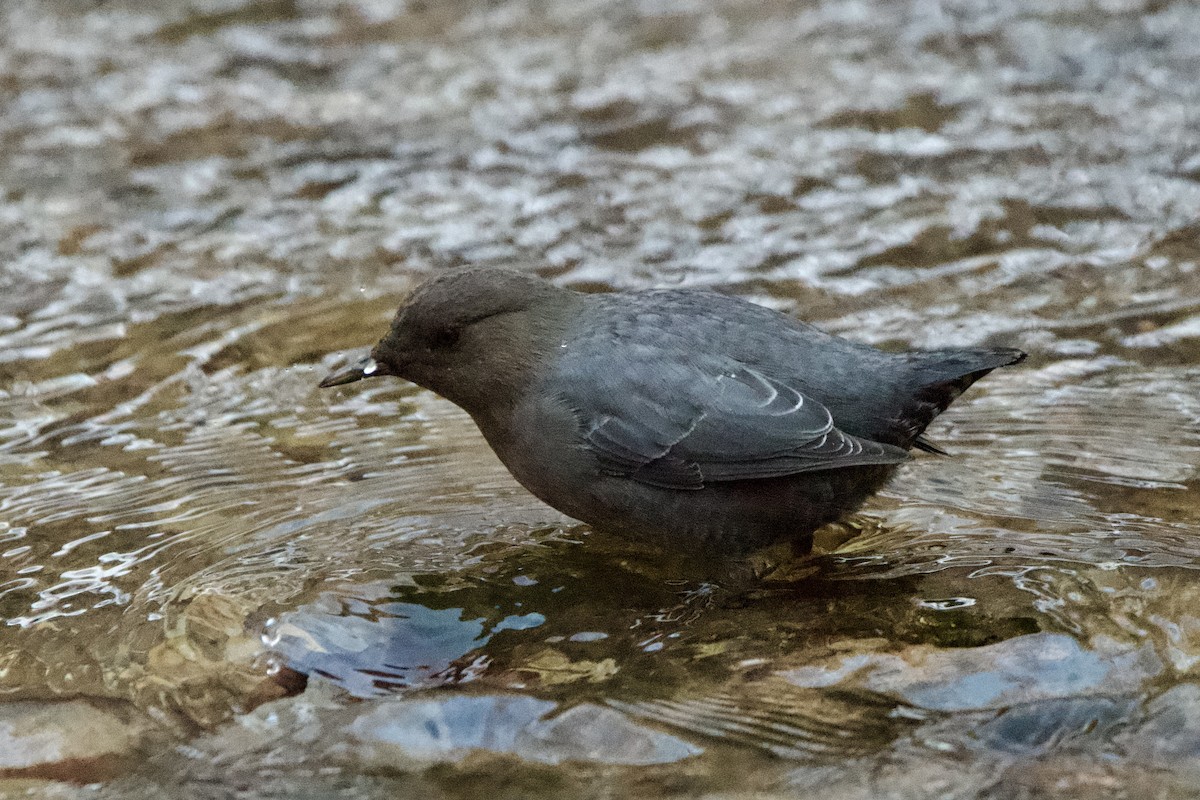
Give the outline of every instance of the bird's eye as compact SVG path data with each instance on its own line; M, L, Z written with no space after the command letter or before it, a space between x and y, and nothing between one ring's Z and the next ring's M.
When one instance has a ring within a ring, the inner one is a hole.
M460 329L456 327L446 327L437 330L433 335L431 341L432 346L439 349L452 347L458 341L460 334Z

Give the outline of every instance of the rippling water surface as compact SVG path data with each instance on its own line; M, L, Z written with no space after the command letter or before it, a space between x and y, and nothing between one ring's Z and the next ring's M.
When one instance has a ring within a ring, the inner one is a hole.
M1200 7L1187 2L693 2L393 3L370 0L196 0L155 3L36 2L0 4L0 675L0 724L80 732L99 713L113 752L69 751L28 766L0 758L0 791L115 797L200 796L476 796L883 797L1190 796L1200 769L1200 189ZM466 263L527 268L579 289L714 285L881 347L1015 344L1032 358L977 385L929 431L953 456L917 458L855 518L822 532L816 559L788 563L749 590L708 586L671 559L596 534L538 503L510 478L461 411L398 380L317 391L318 378L377 339L403 293L428 274ZM0 730L11 753L34 747Z

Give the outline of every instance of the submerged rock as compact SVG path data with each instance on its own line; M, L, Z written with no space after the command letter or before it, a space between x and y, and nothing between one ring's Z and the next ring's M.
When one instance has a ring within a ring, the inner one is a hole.
M1136 760L1170 770L1193 781L1200 781L1200 684L1184 683L1175 686L1148 703L1146 721L1121 739L1125 751Z
M1123 694L1137 691L1144 681L1162 671L1162 662L1149 644L1137 649L1123 648L1102 640L1090 649L1066 634L1036 633L981 647L947 649L916 645L896 654L854 654L820 665L805 666L782 673L786 679L798 686L816 688L847 684L896 695L919 707L941 710L961 710L995 708L1048 699L1093 694Z
M114 774L124 760L134 754L149 725L125 707L107 704L103 707L84 700L66 701L23 701L0 704L0 778L27 778L61 780L82 783L93 782Z
M525 696L457 696L440 699L399 699L380 702L349 725L348 732L356 746L349 751L353 759L371 768L394 768L438 762L457 762L473 751L511 754L525 760L548 764L576 761L623 765L644 765L674 762L701 753L702 749L676 737L639 725L613 709L591 704L578 705L550 718L558 704Z

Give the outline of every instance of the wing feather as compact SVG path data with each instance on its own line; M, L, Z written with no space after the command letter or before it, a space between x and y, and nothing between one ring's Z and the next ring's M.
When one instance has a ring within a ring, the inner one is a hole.
M585 438L605 473L623 476L651 485L682 489L701 489L705 483L770 478L815 471L874 464L897 464L909 457L902 448L852 436L836 428L828 408L799 390L735 360L715 356L699 357L682 366L676 360L656 369L656 362L666 358L650 347L641 347L637 357L618 371L569 374L560 392L580 418Z

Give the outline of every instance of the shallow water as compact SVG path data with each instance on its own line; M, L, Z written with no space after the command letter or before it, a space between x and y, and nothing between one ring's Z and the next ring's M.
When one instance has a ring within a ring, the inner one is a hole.
M182 790L199 797L565 796L874 797L1190 796L1200 773L1200 479L1200 38L1200 7L1185 2L467 3L195 0L157 3L39 2L0 4L0 619L0 751L32 753L7 719L66 731L61 749L28 767L0 757L0 792L135 798ZM318 379L377 339L402 294L424 276L463 263L521 266L581 289L711 284L882 347L1008 344L1030 350L1030 361L981 381L929 430L954 457L916 459L854 518L821 534L817 559L784 564L760 586L741 591L704 584L670 559L589 532L518 488L457 408L397 380L318 392ZM110 749L87 750L89 725L109 731Z

